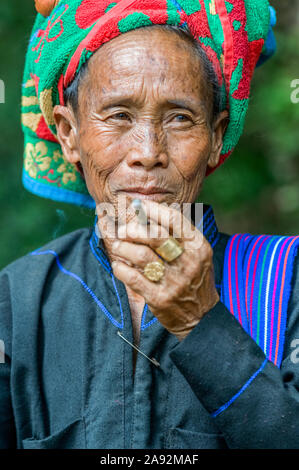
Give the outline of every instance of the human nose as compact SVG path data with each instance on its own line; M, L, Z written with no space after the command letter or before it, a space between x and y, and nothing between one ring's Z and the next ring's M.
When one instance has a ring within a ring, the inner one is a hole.
M134 141L133 145L127 156L127 162L129 166L142 166L148 169L159 166L166 168L168 165L168 157L165 142L165 137L159 125L151 124L153 125L139 126L132 134Z

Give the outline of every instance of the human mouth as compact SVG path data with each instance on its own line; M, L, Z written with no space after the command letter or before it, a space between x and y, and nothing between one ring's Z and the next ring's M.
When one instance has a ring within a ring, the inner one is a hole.
M133 188L125 188L119 191L120 193L125 194L130 198L134 199L136 199L134 198L151 200L159 202L164 199L165 199L166 196L170 194L170 192L158 187L137 187Z

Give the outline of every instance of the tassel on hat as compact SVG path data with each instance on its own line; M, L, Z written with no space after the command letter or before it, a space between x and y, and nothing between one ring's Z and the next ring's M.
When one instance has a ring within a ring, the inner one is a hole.
M60 0L35 0L35 7L38 13L39 13L45 17L49 16L52 10L56 7Z

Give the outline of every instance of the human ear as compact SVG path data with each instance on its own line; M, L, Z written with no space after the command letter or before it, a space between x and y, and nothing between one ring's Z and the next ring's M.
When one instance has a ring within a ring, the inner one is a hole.
M53 114L56 126L57 132L57 137L62 149L63 153L65 157L69 163L76 164L80 163L80 155L77 136L77 123L72 110L67 106L56 105Z
M229 111L225 110L218 114L218 115L214 121L212 127L212 147L207 166L210 168L214 168L218 165L223 145L223 139L228 123L228 112Z

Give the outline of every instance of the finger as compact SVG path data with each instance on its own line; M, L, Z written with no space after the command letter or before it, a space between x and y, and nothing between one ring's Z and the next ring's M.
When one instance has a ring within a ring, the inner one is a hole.
M153 293L153 289L157 290L157 283L150 281L142 274L136 269L125 264L121 262L113 262L112 265L114 275L134 291L145 299L146 303L152 303Z
M120 226L118 230L118 238L123 240L137 243L149 246L154 249L161 245L161 243L169 238L169 234L165 228L153 222L148 226L142 225L134 220L127 224Z
M107 207L107 209L106 210L105 205L98 205L97 208L96 212L97 212L98 219L97 223L100 234L103 238L116 239L117 239L117 226L115 218L113 213L111 213L111 209Z
M154 201L144 200L142 202L144 206L145 211L150 220L162 225L169 233L172 232L175 238L188 239L193 239L196 234L196 228L188 218L184 216L180 208L180 204L173 204L172 206L168 206L164 204L160 204Z
M150 262L159 261L159 257L155 253L150 247L144 245L123 241L118 240L113 243L112 248L112 253L130 262L134 265L142 269Z

